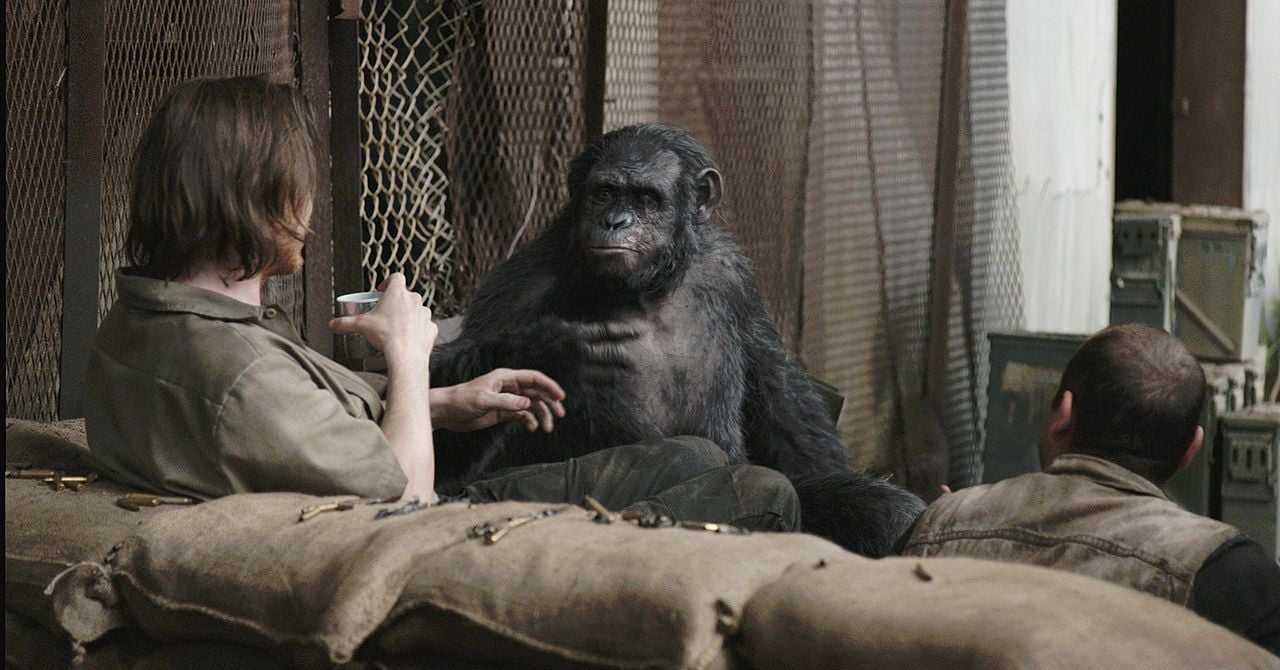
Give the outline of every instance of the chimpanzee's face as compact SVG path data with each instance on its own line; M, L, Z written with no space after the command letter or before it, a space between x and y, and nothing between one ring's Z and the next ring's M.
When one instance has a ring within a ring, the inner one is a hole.
M582 261L593 274L601 278L624 281L649 268L671 250L679 225L687 225L681 211L690 207L680 192L681 166L675 154L663 148L632 147L618 155L602 157L589 171L580 195L578 231L578 244Z

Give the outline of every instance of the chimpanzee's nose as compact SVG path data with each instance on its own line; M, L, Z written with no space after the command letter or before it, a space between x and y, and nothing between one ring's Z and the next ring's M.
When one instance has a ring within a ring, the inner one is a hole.
M633 216L631 211L616 211L607 215L605 220L606 228L610 230L618 230L626 228L633 224Z

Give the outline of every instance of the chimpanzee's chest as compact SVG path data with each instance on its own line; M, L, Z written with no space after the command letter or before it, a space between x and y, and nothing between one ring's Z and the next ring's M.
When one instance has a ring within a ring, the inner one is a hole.
M579 418L589 421L595 428L639 438L675 434L703 434L710 417L737 410L729 405L737 401L723 392L725 375L738 375L737 333L729 332L724 319L708 311L705 299L688 290L678 290L658 304L623 307L608 311L605 319L583 324L583 330L598 336L583 338L576 376L569 384L570 409L579 404L572 399L576 394L583 404L576 408L590 415Z

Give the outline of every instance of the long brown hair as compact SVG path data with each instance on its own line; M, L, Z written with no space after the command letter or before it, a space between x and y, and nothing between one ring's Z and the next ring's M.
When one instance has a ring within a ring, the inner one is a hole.
M248 277L260 273L273 262L280 230L301 240L307 232L306 221L299 221L299 212L315 195L318 167L315 126L301 93L292 86L272 83L262 76L193 79L180 84L158 104L136 150L132 171L129 223L125 246L129 261L144 275L160 279L176 279L203 261Z

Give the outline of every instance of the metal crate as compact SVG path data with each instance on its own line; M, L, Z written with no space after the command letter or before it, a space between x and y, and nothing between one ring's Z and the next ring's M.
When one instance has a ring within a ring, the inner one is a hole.
M1038 445L1041 426L1050 409L1066 364L1087 335L1038 333L1022 331L995 331L988 334L990 345L990 380L988 386L988 403L982 461L983 465L982 482L988 483L1040 469Z
M1280 555L1277 528L1280 517L1280 499L1277 495L1277 458L1280 454L1280 403L1261 403L1241 411L1225 413L1219 417L1215 443L1214 476L1220 487L1220 496L1215 502L1214 516L1238 528L1269 551L1274 559Z
M1267 218L1264 213L1221 207L1126 201L1117 203L1113 220L1113 255L1111 323L1139 322L1161 327L1175 334L1198 359L1213 362L1257 361L1263 354L1260 335Z

